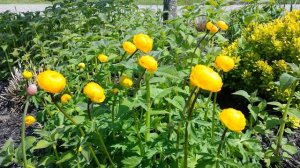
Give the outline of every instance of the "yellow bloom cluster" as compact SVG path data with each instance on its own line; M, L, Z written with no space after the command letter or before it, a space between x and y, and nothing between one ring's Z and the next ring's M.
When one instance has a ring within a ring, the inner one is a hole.
M273 68L266 62L268 61L266 61L258 60L260 61L256 61L256 63L257 67L265 73L270 74L272 74L272 70Z
M294 116L289 116L289 121L290 121L292 125L291 124L292 128L296 129L300 127L300 119Z

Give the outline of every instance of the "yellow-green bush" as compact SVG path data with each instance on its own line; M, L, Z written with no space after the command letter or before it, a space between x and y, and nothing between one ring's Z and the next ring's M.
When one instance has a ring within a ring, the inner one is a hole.
M300 64L300 10L296 10L288 13L286 15L269 23L261 24L253 23L244 30L241 38L238 39L229 46L222 50L221 55L227 55L236 58L236 60L239 64L235 70L226 75L227 81L231 81L233 85L227 86L233 89L243 89L251 92L257 89L262 95L267 96L272 99L282 99L288 96L280 94L280 93L276 84L274 82L279 80L279 75L289 70L287 63L293 63ZM288 94L288 89L285 94Z

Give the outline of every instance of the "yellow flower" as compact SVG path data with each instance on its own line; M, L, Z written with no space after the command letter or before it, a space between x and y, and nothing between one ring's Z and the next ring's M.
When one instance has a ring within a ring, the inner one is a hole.
M30 115L29 115L25 117L25 124L27 127L32 125L32 124L36 122L36 121L35 117L34 117Z
M129 78L125 76L123 76L120 78L120 82L121 86L128 88L129 88L133 85L133 81Z
M71 95L67 94L63 94L61 97L61 102L63 103L65 103L70 102L68 101L72 98Z
M116 94L120 91L119 90L118 88L114 88L110 91L114 94Z
M125 41L125 43L124 41L122 45L124 50L129 54L133 54L136 50L137 49L135 45L132 43L128 41Z
M214 25L212 22L207 22L206 27L209 31Z
M215 62L215 66L219 69L224 70L222 71L227 72L233 69L235 65L235 63L234 59L233 59L230 57L222 55L218 55L220 56L217 56Z
M98 60L102 63L108 62L108 57L106 55L102 54L101 54L98 56Z
M138 61L139 65L146 69L148 71L152 73L156 71L157 69L157 65L158 67L157 61L151 56L147 56L149 55L140 57Z
M236 132L240 132L244 129L246 124L246 120L244 114L240 111L236 110L232 108L227 108L229 109L223 109L219 115L219 120L230 130Z
M37 82L39 86L40 87L45 91L53 94L61 92L65 87L66 85L66 80L64 76L58 72L50 70L47 70L41 73L37 76Z
M219 21L216 23L219 28L220 28L224 31L226 31L228 29L228 25L223 21Z
M85 68L85 64L84 63L80 63L79 62L78 67L81 69Z
M105 98L104 90L100 85L94 82L90 82L86 85L85 86L83 90L83 93L89 98L90 98L92 102L96 103L100 103L104 101L106 97Z
M217 33L219 29L218 29L214 24L210 30L211 33Z
M206 66L202 65L196 65L192 70L190 76L190 81L193 86L196 86L202 89L207 90L213 92L217 92L221 90L223 84L220 75L212 69Z
M144 34L135 34L133 38L133 42L138 49L145 53L149 53L152 49L153 45L153 39L151 39L148 35Z
M33 76L32 72L25 70L24 70L22 74L24 78L28 80L32 78Z
M212 22L208 22L206 25L206 27L210 32L215 33L219 30L218 29Z

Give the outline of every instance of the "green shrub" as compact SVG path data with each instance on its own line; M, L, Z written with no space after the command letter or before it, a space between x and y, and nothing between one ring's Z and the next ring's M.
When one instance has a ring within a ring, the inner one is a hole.
M253 23L244 30L241 38L238 39L229 46L223 50L221 54L227 55L238 58L239 65L236 70L226 74L226 80L232 84L227 87L234 89L242 89L251 92L258 90L260 94L273 99L283 100L283 98L287 96L280 93L275 82L279 79L279 75L290 70L287 63L291 63L300 64L300 11L298 10L286 14L286 16L268 23L261 24ZM286 94L288 94L288 90L286 90Z

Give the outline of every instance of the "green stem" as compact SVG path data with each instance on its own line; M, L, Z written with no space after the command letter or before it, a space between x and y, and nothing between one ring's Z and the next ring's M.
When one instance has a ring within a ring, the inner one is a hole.
M177 133L177 140L176 147L177 151L179 151L180 141L180 135L181 123L178 124ZM177 167L178 168L179 168L179 158L176 159Z
M104 151L112 167L114 168L115 166L112 160L108 151L104 142L102 134L98 131L95 131L98 138L102 147L104 148ZM88 108L88 113L90 114L92 109L90 108ZM90 116L90 121L92 121L92 119ZM89 105L91 103L88 103L88 107ZM95 156L95 153L94 154Z
M133 112L134 114L135 130L137 131L137 135L139 142L139 146L141 155L144 156L145 152L143 147L142 140L139 129L138 117L136 112Z
M184 143L185 141L184 146L184 168L188 168L188 144L189 146L188 139L188 123L190 122L186 121L185 124L185 134L184 141L185 139Z
M211 136L211 144L215 143L214 142L214 138L215 124L215 115L216 105L217 93L214 93L213 107L212 116L212 121Z
M57 162L59 160L59 156L57 150L56 144L54 144L52 145L55 155ZM59 162L58 167L61 168L62 168L61 164Z
M116 140L114 127L115 119L115 109L117 98L118 97L114 96L112 107L112 122L113 128L112 132L113 140L114 142Z
M211 99L213 92L210 92L209 97L208 96L207 100L205 104L206 109L207 108L208 104ZM207 118L207 111L205 111L204 119L206 122Z
M220 167L219 166L219 158L221 151L222 147L224 146L225 140L225 136L228 130L226 127L222 135L221 139L221 143L220 143L218 148L217 157L216 168Z
M88 99L87 107L89 119L92 121L93 117L92 118L92 113L90 107L92 102L89 100Z
M13 71L12 70L11 63L10 65L8 55L5 49L4 52L6 57L6 61L8 65L9 69L12 74Z
M145 115L145 119L146 129L147 129L145 135L145 140L146 142L150 140L150 122L151 118L150 113L151 109L150 94L151 90L150 89L150 74L146 74L146 80L145 78L146 82L146 96L147 110Z
M24 168L27 168L27 164L26 151L25 134L25 119L27 114L29 103L29 96L28 97L27 95L26 102L23 114L23 120L21 130L21 138L22 148L22 152L23 158Z
M204 40L207 35L208 35L209 31L207 31L205 35L199 40L193 52L193 53L190 65L191 65L190 70L191 71L193 63L194 55L198 47L200 47L201 42Z
M98 138L99 139L101 144L104 149L104 151L107 156L110 163L113 168L115 168L115 165L112 160L108 151L104 142L103 137L99 131L96 131L96 134Z
M187 119L185 123L185 129L184 146L184 168L187 168L188 166L188 152L189 148L188 135L188 126L192 116L192 112L194 108L195 103L200 93L200 90L198 90L195 96L194 93L195 92L191 92L192 96L193 95L189 102L187 102L189 105L191 100L192 102L189 108L188 109L187 113L188 113Z
M138 91L140 87L140 83L145 73L146 73L146 68L139 77L137 81L135 90L133 95L135 95Z
M63 113L65 117L69 119L72 123L72 124L76 126L78 125L76 121L63 110L55 100L53 94L50 94L52 101L59 111ZM96 163L99 168L101 167L101 165L95 154L95 153L91 145L89 143L88 146L92 155L92 156ZM78 128L82 137L85 137L85 134L82 128L81 127L80 125Z
M280 153L281 143L282 140L285 127L286 120L287 116L287 113L293 97L295 91L296 85L297 87L297 82L292 86L292 90L290 95L289 96L288 101L285 107L282 118L283 122L281 124L279 129L279 133L278 137L277 146L275 152L275 156L279 156Z

